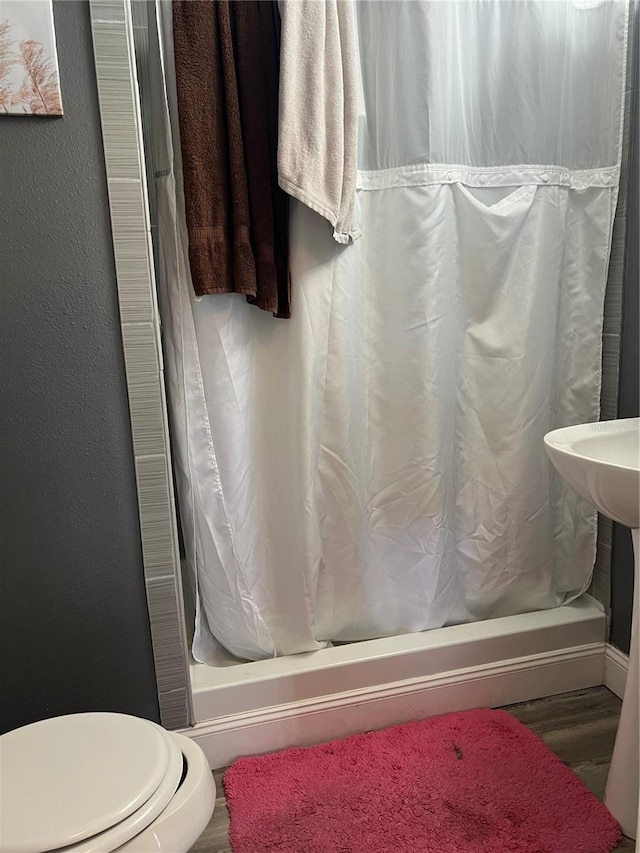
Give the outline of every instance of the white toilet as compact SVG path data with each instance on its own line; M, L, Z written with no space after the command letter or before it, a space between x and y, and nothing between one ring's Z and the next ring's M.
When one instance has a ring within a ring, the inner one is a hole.
M149 721L121 714L91 713L49 718L0 736L0 853L123 853L186 853L202 833L214 811L215 784L205 756L199 746L186 737L168 731Z

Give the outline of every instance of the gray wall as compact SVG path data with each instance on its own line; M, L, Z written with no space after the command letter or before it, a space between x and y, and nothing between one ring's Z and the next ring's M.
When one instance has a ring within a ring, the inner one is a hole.
M622 335L620 370L618 416L622 418L639 416L639 389L640 385L639 366L639 334L640 316L639 293L640 278L639 257L640 234L639 195L640 176L639 124L638 100L640 69L639 31L640 25L638 10L639 5L635 2L635 43L632 90L636 94L632 101L630 166L626 245L623 292ZM625 652L629 651L630 641L633 583L633 555L630 531L614 524L612 557L611 612L611 642Z
M57 2L54 7L65 118L0 117L0 448L0 530L2 562L0 581L1 681L0 730L6 730L50 715L98 709L126 712L158 720L158 708L144 582L131 440L88 6L85 2Z

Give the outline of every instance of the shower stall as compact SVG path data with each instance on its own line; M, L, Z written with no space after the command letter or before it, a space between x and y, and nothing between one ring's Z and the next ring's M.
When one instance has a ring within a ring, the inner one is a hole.
M92 0L92 14L138 478L143 546L163 718L198 738L214 767L240 755L302 744L451 710L507 703L604 683L622 691L625 659L606 644L606 605L591 594L597 532L595 513L553 475L541 439L552 428L615 415L615 373L603 372L603 332L610 333L620 288L610 256L624 162L630 16L626 2L356 2L359 65L357 208L362 237L349 247L336 244L325 221L297 200L291 203L292 318L275 320L232 293L196 299L190 283L171 34L171 4ZM139 232L147 266L133 268L133 236ZM125 121L131 123L130 174L123 165ZM183 560L178 559L176 502L183 532ZM123 193L126 180L141 190L134 203ZM143 289L150 313L137 315Z

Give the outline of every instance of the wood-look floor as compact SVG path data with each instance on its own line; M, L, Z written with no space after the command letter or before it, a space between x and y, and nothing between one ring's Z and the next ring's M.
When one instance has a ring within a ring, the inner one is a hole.
M509 706L505 709L539 735L547 744L582 780L600 799L603 794L620 712L621 701L604 687L599 687ZM232 853L228 835L229 818L221 780L223 771L217 771L215 775L218 797L213 818L201 838L192 849L191 853ZM635 851L634 841L626 839L618 846L617 851Z

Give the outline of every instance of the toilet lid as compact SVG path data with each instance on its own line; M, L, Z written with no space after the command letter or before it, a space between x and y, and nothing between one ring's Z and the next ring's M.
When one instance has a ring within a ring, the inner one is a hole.
M178 744L169 732L160 728L162 736L169 742L169 762L166 774L158 788L142 806L122 821L99 833L70 846L66 846L60 853L111 853L147 829L166 809L170 805L179 786L184 766L184 756Z
M144 720L120 714L92 713L65 716L44 720L0 736L0 775L2 779L2 796L0 800L0 849L20 853L40 853L73 844L100 833L129 817L151 798L165 778L170 762L169 742L161 730Z

